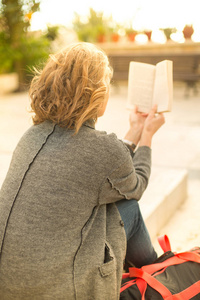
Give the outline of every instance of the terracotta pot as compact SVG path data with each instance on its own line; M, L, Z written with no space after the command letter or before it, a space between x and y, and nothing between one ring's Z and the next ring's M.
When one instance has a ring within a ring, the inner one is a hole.
M111 40L114 42L118 42L119 40L119 34L115 33L113 33L111 37Z
M138 34L134 32L130 33L128 35L128 40L134 42L135 40L135 36Z
M97 42L100 43L104 43L106 40L106 38L104 34L99 34L97 38Z
M183 30L183 32L182 30L185 39L191 39L192 36L194 32L194 29L192 25L190 26L191 25L186 25Z
M144 31L144 32L147 36L148 37L148 41L152 41L151 40L152 31Z

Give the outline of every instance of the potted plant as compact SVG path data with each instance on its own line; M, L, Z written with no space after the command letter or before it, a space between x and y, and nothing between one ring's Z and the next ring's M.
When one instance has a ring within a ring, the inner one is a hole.
M120 37L118 33L117 32L113 32L111 35L111 41L114 42L118 42Z
M151 42L152 30L144 30L144 33L147 37L149 42L150 40Z
M169 40L170 40L170 38L171 34L176 32L177 30L177 29L173 27L174 28L167 27L169 28L163 28L161 29L165 35L166 39Z
M75 17L73 23L73 28L77 35L79 39L79 40L87 42L96 42L101 43L106 41L110 31L110 19L106 19L103 14L102 12L96 12L94 9L90 8L89 13L87 20L87 22L82 21L81 17L79 14L75 13Z
M94 32L95 30L96 32L96 38L94 38L94 41L100 43L104 43L106 40L106 29L103 25L98 25L96 28L96 30L94 28Z
M126 35L127 35L129 41L134 42L135 40L135 38L138 33L137 31L132 28L128 28L124 31L126 31Z
M183 27L183 32L182 30L185 39L191 39L192 36L194 32L194 29L192 25L185 25L184 29Z

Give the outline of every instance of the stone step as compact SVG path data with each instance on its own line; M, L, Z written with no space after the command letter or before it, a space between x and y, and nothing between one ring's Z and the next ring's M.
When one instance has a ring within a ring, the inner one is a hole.
M156 167L153 166L149 184L140 201L140 206L145 222L150 234L150 235L153 240L159 232L162 227L167 224L167 223L182 203L186 200L187 196L187 181L188 175L186 169L176 169Z

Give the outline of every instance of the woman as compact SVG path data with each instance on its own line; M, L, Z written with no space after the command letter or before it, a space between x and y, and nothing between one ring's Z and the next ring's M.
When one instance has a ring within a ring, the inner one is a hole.
M139 114L135 108L130 117L130 128L125 137L129 144L139 144L138 150L133 153L133 146L127 146L114 135L95 130L95 121L104 113L109 95L109 86L112 73L106 55L92 44L78 43L70 46L50 58L42 72L33 79L30 89L31 106L34 113L33 120L34 125L26 132L15 149L9 170L0 193L0 236L1 246L0 269L0 291L1 299L8 300L32 299L36 300L47 299L87 300L102 299L114 300L118 299L124 260L126 255L126 243L127 245L127 261L138 266L152 262L156 256L140 213L137 202L141 197L147 185L150 173L151 149L151 141L154 134L164 122L163 114L155 116L156 107L147 115Z

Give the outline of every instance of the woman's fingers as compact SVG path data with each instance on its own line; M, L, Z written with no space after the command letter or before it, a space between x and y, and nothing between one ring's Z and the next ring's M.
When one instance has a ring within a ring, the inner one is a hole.
M152 116L154 116L157 112L157 105L155 104L150 111L149 115Z
M134 105L133 111L136 115L138 111L138 109L137 105Z

